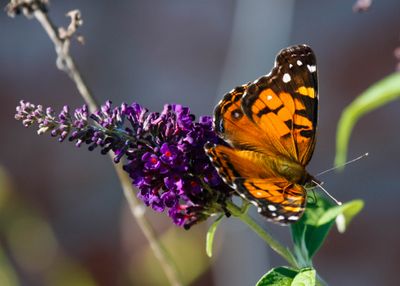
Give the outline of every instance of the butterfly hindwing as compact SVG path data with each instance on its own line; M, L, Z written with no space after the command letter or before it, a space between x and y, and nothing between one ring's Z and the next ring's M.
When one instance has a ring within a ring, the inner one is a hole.
M289 181L281 177L276 177L272 170L265 167L266 162L270 159L259 153L250 151L234 149L228 146L207 144L205 148L214 165L226 183L236 190L243 197L257 206L260 213L269 219L282 224L296 221L303 213L306 201L305 191L303 187L297 184L290 183Z
M236 183L239 189L245 190L250 197L247 197L248 200L255 203L258 208L259 213L260 213L269 219L282 224L285 224L297 221L301 216L305 209L306 201L306 192L303 186L291 183L282 178L276 177L277 178L261 179L254 179L250 178L242 180L238 180Z

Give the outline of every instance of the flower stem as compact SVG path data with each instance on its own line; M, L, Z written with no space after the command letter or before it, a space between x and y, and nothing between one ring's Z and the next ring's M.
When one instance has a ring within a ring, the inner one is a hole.
M164 247L157 238L151 224L144 215L144 207L137 199L135 195L135 191L126 172L122 170L121 166L113 164L120 181L126 199L132 214L149 243L151 248L159 262L166 275L170 285L177 286L183 285L179 276L177 268L174 262ZM58 57L57 62L58 68L68 74L76 86L80 94L88 106L91 112L98 110L98 106L87 85L83 79L72 57L69 52L70 39L64 39L60 38L57 28L50 19L46 13L37 6L31 6L35 8L33 14L34 18L39 21L53 43ZM109 153L112 160L115 154Z
M289 265L297 269L301 268L300 267L297 262L292 253L285 247L277 241L262 228L245 212L240 208L232 202L227 202L227 210L234 216L238 218L246 224L257 234L277 253L289 263ZM316 282L316 286L326 286L328 285L317 273Z
M292 253L285 247L273 238L249 216L244 212L237 206L231 202L227 202L227 207L228 211L234 216L238 218L247 225L267 243L270 247L290 264L290 266L297 268L299 267Z

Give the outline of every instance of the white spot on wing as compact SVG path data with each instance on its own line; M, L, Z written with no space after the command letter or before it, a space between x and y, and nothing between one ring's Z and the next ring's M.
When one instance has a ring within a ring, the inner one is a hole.
M298 61L296 62L298 66L302 66L303 64L300 60L296 60Z
M277 209L275 206L270 204L270 205L267 206L268 209L273 212L274 211L278 210Z
M279 215L277 218L277 220L283 220L284 218L284 216L283 215Z
M307 65L308 70L312 73L316 71L316 66L314 65L309 66L311 65Z
M272 95L268 95L267 98L267 100L271 100L272 99Z
M287 218L289 219L287 220L295 221L299 219L299 217L297 216L291 216Z
M289 64L289 68L292 68L294 66L291 64Z
M241 115L241 113L237 111L235 111L234 113L233 111L233 116L235 119L239 119Z
M283 82L286 83L290 82L291 80L291 76L287 73L285 73L282 78Z

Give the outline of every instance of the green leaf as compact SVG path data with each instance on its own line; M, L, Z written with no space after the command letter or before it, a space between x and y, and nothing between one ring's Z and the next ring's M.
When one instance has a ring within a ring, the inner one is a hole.
M291 226L292 237L294 244L294 252L295 252L298 264L302 267L308 267L312 266L312 258L322 245L334 223L336 221L339 232L343 232L347 227L356 214L360 212L364 204L362 200L354 200L339 206L333 204L321 196L317 196L317 203L308 205L302 218L296 223Z
M291 286L314 286L316 283L316 272L314 269L310 268L307 268L303 269L296 275L291 284Z
M336 218L336 222L337 228L340 233L344 233L350 223L355 216L361 211L364 206L364 202L361 200L356 200L349 202L350 204L345 208L343 210L342 214L341 214L337 217Z
M312 265L311 260L323 243L333 224L333 220L324 224L319 224L319 220L327 210L334 206L331 203L318 195L317 203L308 205L305 212L299 221L291 226L293 240L295 247L295 252L300 266L305 267Z
M378 108L400 97L400 73L396 72L377 82L370 87L354 100L343 112L339 121L338 126L336 140L336 150L335 165L338 166L342 165L346 162L349 139L353 128L356 123L362 116L370 111ZM339 168L343 169L344 167Z
M212 254L213 242L216 230L224 215L221 215L213 222L208 231L206 237L206 252L207 256L211 258L212 256Z
M304 268L299 271L291 268L285 267L278 267L272 269L268 272L257 282L256 286L315 286L316 282L316 271L311 268Z
M361 211L364 205L363 201L361 200L354 200L339 206L335 206L327 210L320 218L318 222L318 225L322 225L332 221L336 219L339 215L344 215L345 223L346 221L345 227L347 227L353 217Z
M317 202L315 203L309 203L306 208L306 210L300 221L304 223L305 224L312 226L320 226L320 218L330 209L335 206L332 202L324 197L317 195L317 199L316 197Z
M312 263L309 257L309 254L308 249L306 244L305 235L307 227L303 224L299 223L301 224L296 224L291 226L293 242L294 242L294 252L297 259L298 266L299 265L304 267L308 266L311 266Z
M291 286L294 278L295 278L298 273L299 272L295 270L287 267L278 267L272 269L268 272L257 282L256 286Z

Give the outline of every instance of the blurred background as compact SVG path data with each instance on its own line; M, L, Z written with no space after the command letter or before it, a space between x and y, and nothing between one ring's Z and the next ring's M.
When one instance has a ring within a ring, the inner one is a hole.
M195 115L211 114L214 106L226 91L269 72L276 54L280 49L293 44L307 43L313 48L317 56L319 72L320 104L318 142L308 171L314 174L332 167L335 150L335 131L341 112L353 99L374 82L395 71L397 62L392 52L400 45L400 4L398 0L375 1L367 13L353 13L353 1L286 0L218 1L94 1L53 1L50 6L50 15L57 25L67 26L66 11L79 8L85 21L80 33L85 37L86 45L73 44L72 52L99 103L110 99L115 103L136 101L154 111L161 110L164 103L179 103L189 106ZM109 158L66 143L60 144L46 135L38 137L33 129L26 129L13 118L16 106L21 99L59 109L65 104L75 107L84 104L74 85L65 74L56 70L54 47L38 23L21 17L12 19L0 13L0 127L2 131L0 154L0 285L80 285L84 286L117 285L166 285L165 279L144 238L128 210ZM367 115L356 126L350 142L349 159L369 151L370 157L346 168L343 173L330 173L323 177L327 189L339 200L364 199L367 205L345 234L331 233L315 260L319 274L331 285L398 285L397 269L400 262L399 230L398 226L400 192L398 178L400 153L399 102L394 102ZM261 240L244 225L232 219L223 222L216 235L214 257L210 260L204 255L206 223L185 231L173 226L167 216L149 211L148 215L160 236L174 257L188 285L252 285L270 268L284 264ZM289 229L263 221L254 211L252 216L277 238L290 245Z

